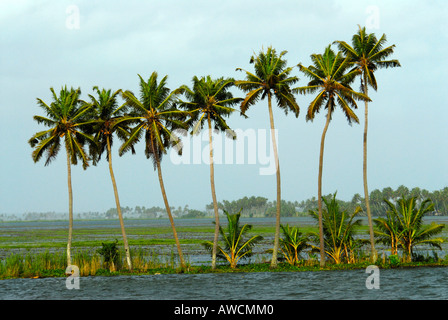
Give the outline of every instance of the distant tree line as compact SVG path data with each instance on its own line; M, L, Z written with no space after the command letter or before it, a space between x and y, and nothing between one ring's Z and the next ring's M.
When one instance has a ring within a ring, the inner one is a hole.
M416 197L418 204L426 199L430 199L434 205L434 210L427 215L448 215L448 187L430 192L430 191L416 187L410 189L402 184L395 190L390 187L386 187L381 190L375 189L369 193L372 216L385 216L388 207L384 200L385 199L395 204L400 197ZM243 197L243 198L231 201L225 200L218 202L218 206L220 214L224 215L224 211L233 214L239 212L242 208L241 217L274 217L276 212L276 201L268 201L268 198L257 196ZM309 199L300 201L290 201L282 200L281 205L281 210L282 216L287 217L301 216L308 215L310 211L316 210L318 203L315 196ZM162 218L167 216L166 209L158 206L149 207L141 206L132 207L120 207L125 218ZM58 213L54 212L31 212L25 213L22 217L15 215L0 214L0 221L63 220L67 218L65 213ZM213 203L206 205L205 210L191 209L188 205L175 207L171 207L172 215L179 218L203 218L213 216ZM347 210L352 213L358 205L363 211L358 215L365 215L365 202L363 197L357 193L348 201L336 199L342 211ZM113 207L104 212L84 212L75 214L75 218L80 219L116 219L118 215L116 207ZM330 198L333 195L328 195L324 197Z
M369 193L371 210L373 216L384 216L388 208L383 199L396 203L400 197L415 197L418 204L426 199L430 199L434 204L434 211L427 214L430 215L448 215L448 187L431 192L427 190L416 187L410 189L402 184L395 190L390 187L386 187L381 190L375 189ZM269 201L265 198L252 196L233 201L227 201L219 202L218 206L221 210L225 210L232 213L235 213L242 209L242 216L255 217L264 217L262 216L272 217L275 215L276 201ZM318 207L318 202L316 196L306 200L299 201L288 201L282 200L281 207L281 215L287 217L305 215L314 210ZM335 199L342 210L355 211L358 206L362 209L361 215L366 215L365 199L357 192L350 201ZM212 203L206 206L207 211L212 208ZM323 197L332 198L332 193Z

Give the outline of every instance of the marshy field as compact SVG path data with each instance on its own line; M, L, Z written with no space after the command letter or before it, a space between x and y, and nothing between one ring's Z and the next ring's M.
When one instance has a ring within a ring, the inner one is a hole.
M264 239L253 248L253 254L250 258L240 260L236 269L230 269L227 261L219 259L217 270L210 270L211 255L201 243L213 239L214 226L211 217L200 219L176 219L176 227L187 266L187 270L181 270L169 219L125 219L125 225L132 258L133 272L127 270L122 237L118 220L82 220L74 221L72 251L74 265L79 266L80 276L142 274L175 273L249 272L271 271L269 265L271 254L267 251L272 247L274 231L274 218L242 218L240 223L253 225L249 235L261 235ZM33 278L65 276L67 235L68 221L18 221L0 223L0 278ZM414 251L421 258L408 264L403 261L391 261L389 247L378 247L378 263L384 267L435 265L448 265L448 245L444 243L441 251L421 245ZM310 251L303 251L300 262L293 266L285 262L280 263L277 272L288 271L320 270L318 254ZM346 263L336 264L329 262L324 270L364 268L370 264L368 247L358 249L354 263ZM300 233L317 232L317 225L311 217L284 217L281 223L299 227ZM116 242L119 253L117 265L105 265L105 257L98 252L104 244ZM363 216L361 225L357 231L357 237L368 239L367 219ZM444 223L448 222L448 217L425 217L425 223L433 222ZM447 229L440 236L447 237ZM227 226L224 218L221 225Z

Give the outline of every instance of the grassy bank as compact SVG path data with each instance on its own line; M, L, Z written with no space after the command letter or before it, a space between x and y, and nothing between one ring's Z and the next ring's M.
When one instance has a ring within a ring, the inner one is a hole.
M126 270L125 260L121 257L119 263L112 266L106 263L99 253L88 251L77 251L73 257L73 264L79 267L80 276L101 276L134 275L179 274L223 273L246 272L289 272L312 271L347 270L363 269L372 264L367 259L354 263L345 263L339 264L327 263L326 267L321 268L317 259L302 260L298 265L291 265L285 262L279 263L277 268L271 269L270 264L266 262L241 264L234 269L230 268L228 264L218 265L216 269L212 270L209 264L205 265L192 265L188 263L187 268L182 270L177 263L177 257L172 253L168 256L159 254L153 250L133 250L132 255L133 271ZM49 252L48 250L43 252L20 254L13 253L0 261L0 279L25 278L65 277L66 263L66 257L64 251ZM380 269L422 267L435 267L448 266L448 258L440 258L432 256L425 256L418 262L405 262L395 259L382 257L375 263Z

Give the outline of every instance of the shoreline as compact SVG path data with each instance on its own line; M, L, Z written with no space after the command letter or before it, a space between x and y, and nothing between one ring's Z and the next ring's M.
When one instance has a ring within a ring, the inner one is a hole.
M211 274L234 273L249 273L270 272L274 273L281 272L312 272L363 270L370 266L377 266L380 270L391 269L432 268L437 268L448 267L448 259L441 260L434 262L407 262L399 263L381 262L373 263L369 262L349 263L345 263L335 264L328 261L324 268L320 267L318 260L311 265L291 265L286 262L279 262L277 268L271 268L269 262L240 264L234 270L228 264L218 264L215 270L212 270L210 265L202 265L188 266L183 270L179 267L157 267L145 270L135 269L131 271L124 268L118 271L112 271L106 268L101 268L95 271L95 274L78 275L82 278L87 277L109 277L122 276L171 275L175 274L179 275L186 274ZM24 279L61 278L70 276L65 273L65 269L54 269L50 270L44 269L34 270L34 273L27 273L14 276L8 276L0 275L0 280Z

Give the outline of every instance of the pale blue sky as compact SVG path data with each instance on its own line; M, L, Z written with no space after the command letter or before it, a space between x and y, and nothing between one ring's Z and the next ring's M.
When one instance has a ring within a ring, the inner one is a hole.
M379 70L376 74L379 86L378 92L371 92L372 102L369 109L369 189L405 186L438 190L448 185L447 119L448 115L446 96L448 5L446 1L271 1L196 1L31 1L1 0L0 5L0 128L1 146L0 213L15 214L38 211L68 212L66 164L64 148L56 161L45 168L43 161L34 165L27 140L36 132L44 128L33 121L32 116L41 112L36 103L37 97L50 102L50 86L58 90L64 85L80 87L86 100L94 84L104 88L138 90L138 73L147 78L155 70L161 76L168 75L168 85L173 89L183 84L190 85L192 76L232 77L241 78L243 74L234 70L239 67L251 70L249 59L252 53L271 45L279 51L287 50L288 65L310 64L309 54L322 52L334 40L350 41L359 23L378 36L386 33L389 45L396 44L394 58L401 60L402 68ZM317 176L320 139L324 123L324 115L320 114L314 122L305 122L305 112L311 97L296 96L302 111L298 119L277 110L274 114L279 140L279 152L282 177L282 197L287 200L303 200L317 195ZM337 191L340 198L348 200L356 193L362 194L362 124L349 126L338 109L328 131L325 147L323 182L323 194ZM143 145L138 145L137 155L128 154L120 158L114 153L114 168L122 206L163 206L158 180L150 162L143 155ZM211 201L208 164L174 165L167 155L162 164L168 198L171 205L202 209ZM253 195L276 199L275 175L259 175L260 164L233 165L216 165L216 187L218 200L231 200ZM74 212L104 211L115 205L107 166L104 162L85 171L80 167L73 168ZM249 119L243 119L236 114L228 119L229 126L244 130L269 128L267 101L262 101L248 111ZM296 68L292 73L300 78L298 85L305 85L307 81ZM363 121L363 105L356 112ZM243 96L242 92L234 90L236 95Z

